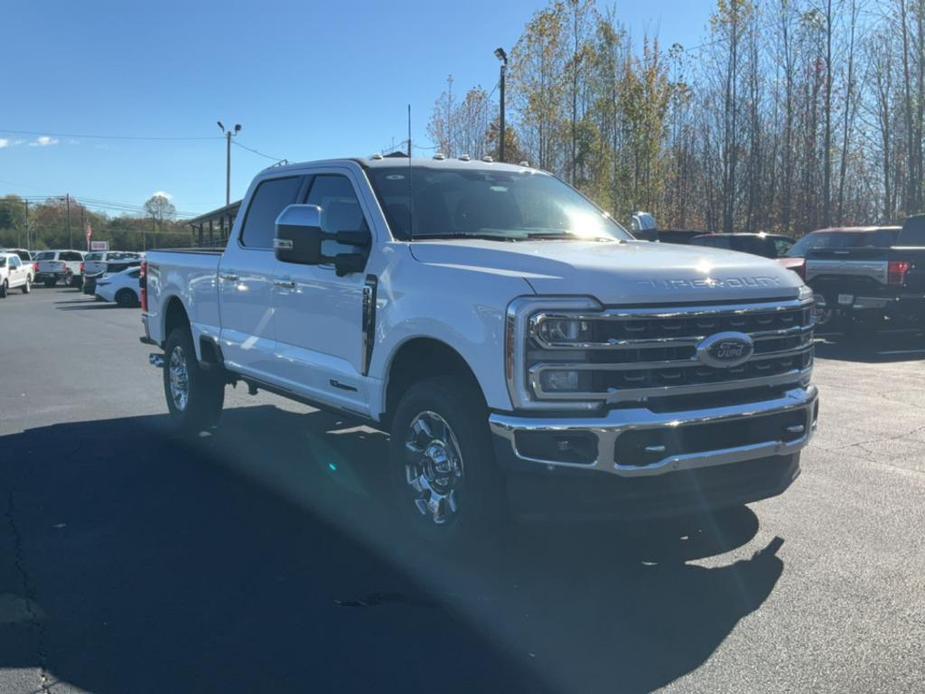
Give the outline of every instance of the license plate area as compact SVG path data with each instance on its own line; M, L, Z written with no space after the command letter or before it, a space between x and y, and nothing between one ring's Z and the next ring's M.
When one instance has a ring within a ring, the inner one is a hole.
M842 306L851 306L854 302L854 298L855 298L853 294L839 294L837 298L838 304Z

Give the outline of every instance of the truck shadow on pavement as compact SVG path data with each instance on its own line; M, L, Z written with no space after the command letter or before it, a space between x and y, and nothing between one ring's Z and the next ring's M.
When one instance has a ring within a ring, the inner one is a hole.
M219 433L189 443L168 437L162 415L53 425L2 438L2 447L25 455L0 462L3 516L0 532L0 668L42 668L50 682L64 681L90 691L424 691L439 683L441 691L645 691L667 684L701 666L741 620L765 602L783 571L779 537L750 555L740 548L735 559L713 557L750 543L758 531L758 518L746 507L712 518L653 523L515 527L463 553L435 555L390 520L385 490L386 437L320 411L304 414L260 406L227 410Z

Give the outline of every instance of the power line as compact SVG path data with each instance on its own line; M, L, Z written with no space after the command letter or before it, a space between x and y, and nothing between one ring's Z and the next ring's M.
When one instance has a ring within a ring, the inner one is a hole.
M275 157L264 153L250 147L246 146L235 140L231 143L237 146L248 151L265 158L277 162L284 162L288 160L280 157Z
M64 133L44 131L31 131L6 129L0 128L0 133L11 134L72 138L95 139L124 140L149 141L201 141L223 139L219 136L139 136L117 135L83 134Z

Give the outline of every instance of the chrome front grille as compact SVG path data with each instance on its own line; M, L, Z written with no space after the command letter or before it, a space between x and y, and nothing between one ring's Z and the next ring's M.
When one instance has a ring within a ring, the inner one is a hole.
M775 387L808 382L813 360L813 329L812 302L792 300L783 302L685 307L614 309L580 314L549 312L535 314L530 321L533 346L528 352L528 382L535 395L542 400L603 400L610 402L640 401L652 397L712 392L767 386ZM698 355L698 346L708 338L719 333L742 333L752 338L754 350L746 362L727 368L708 365ZM543 338L539 327L544 320L581 320L584 337L581 341L558 342ZM547 376L566 371L578 371L579 389L560 392L548 386Z

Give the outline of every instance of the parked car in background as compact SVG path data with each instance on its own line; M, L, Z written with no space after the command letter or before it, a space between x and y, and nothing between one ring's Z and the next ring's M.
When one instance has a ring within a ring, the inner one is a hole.
M109 251L107 252L90 252L85 257L84 262L82 292L88 295L95 295L97 282L100 277L105 274L111 274L120 272L131 267L139 267L145 255L140 253L117 251Z
M82 278L81 265L84 258L84 252L73 250L48 250L37 253L34 258L37 264L34 282L42 283L47 287L52 287L59 282L63 282L67 286L77 286Z
M104 301L116 303L120 306L127 308L140 306L141 301L140 288L140 267L136 266L115 273L102 275L95 280L96 289L95 293L98 298Z
M31 251L24 249L8 248L10 249L0 249L0 253L14 253L19 257L25 267L27 268L30 284L34 283L35 272L35 262Z
M798 251L805 255L805 278L816 294L820 323L827 324L834 320L838 328L848 330L860 327L875 329L888 322L890 327L919 328L925 326L925 216L908 217L903 227L875 227L821 230L804 237L805 246Z
M0 298L7 298L8 292L19 287L23 293L29 293L31 290L31 267L23 262L17 254L8 252L0 252Z
M794 244L794 239L784 235L764 233L754 233L708 234L697 236L690 240L691 245L705 246L743 252L768 258L775 259L785 256Z

